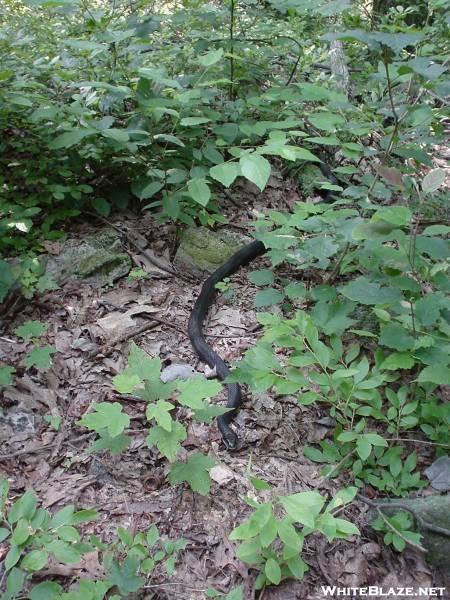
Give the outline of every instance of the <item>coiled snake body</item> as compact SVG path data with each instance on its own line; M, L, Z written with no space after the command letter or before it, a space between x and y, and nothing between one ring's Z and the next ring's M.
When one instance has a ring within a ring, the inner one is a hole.
M230 373L229 368L220 356L210 348L204 336L202 326L216 292L216 284L225 278L231 275L257 257L265 253L266 249L263 243L259 241L254 241L242 248L234 254L222 265L208 277L204 283L190 315L188 326L188 333L192 346L201 360L216 370L217 375L220 380L224 380ZM234 409L218 417L218 426L225 444L229 450L237 449L238 439L230 424L242 402L240 386L236 383L227 383L228 401L226 407Z

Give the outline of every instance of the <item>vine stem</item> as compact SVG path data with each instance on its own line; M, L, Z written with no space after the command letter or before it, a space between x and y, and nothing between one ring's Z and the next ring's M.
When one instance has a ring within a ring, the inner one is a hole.
M229 39L230 43L230 57L229 61L230 71L230 77L229 100L233 102L235 93L234 84L235 64L234 59L234 36L235 16L236 0L231 0L230 11Z

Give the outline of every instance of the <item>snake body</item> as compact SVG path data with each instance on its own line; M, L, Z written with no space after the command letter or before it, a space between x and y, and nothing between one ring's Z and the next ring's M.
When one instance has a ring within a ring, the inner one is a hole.
M201 360L216 370L218 378L223 381L231 372L223 359L210 347L205 339L202 326L207 313L216 293L216 284L225 278L233 274L241 267L246 265L257 257L263 255L267 250L261 241L254 241L240 249L207 278L195 303L189 319L188 328L188 334L194 350ZM238 439L230 424L242 402L240 386L236 383L227 383L228 400L227 407L233 409L217 418L218 426L225 444L229 450L237 449Z

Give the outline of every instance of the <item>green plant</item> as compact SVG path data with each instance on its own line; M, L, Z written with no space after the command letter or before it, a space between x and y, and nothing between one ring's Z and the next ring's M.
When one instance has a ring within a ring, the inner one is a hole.
M4 561L6 575L6 591L1 599L6 600L26 596L33 600L44 598L50 600L72 600L81 596L101 600L106 597L115 598L125 597L141 588L145 582L145 577L161 564L169 576L173 574L177 555L186 545L186 540L162 540L156 526L152 525L147 532L134 535L122 527L118 527L116 539L106 545L95 535L91 536L89 542L84 541L78 529L79 525L95 520L101 515L94 509L76 511L73 505L66 506L52 515L48 511L38 507L36 495L28 490L7 509L8 484L5 479L0 479L0 541L10 546ZM50 559L65 564L78 564L86 554L95 550L102 554L102 564L105 570L105 579L93 580L78 580L78 591L65 592L60 584L52 580L42 581L29 589L34 576L44 569Z
M386 545L393 545L398 552L402 552L409 543L416 546L420 544L422 535L411 530L412 525L412 521L409 515L403 511L399 511L391 516L381 515L372 523L372 527L377 531L383 532L384 536L383 540Z
M350 522L334 516L333 511L351 502L356 493L357 488L347 488L338 492L333 499L326 503L326 499L317 492L302 492L286 496L278 496L274 502L259 503L247 497L246 502L253 510L250 518L233 530L229 539L241 541L236 551L237 556L245 562L258 568L260 572L255 583L256 589L261 589L267 585L273 584L277 585L286 578L295 578L302 579L308 567L301 555L305 538L315 533L320 533L326 537L328 541L359 534L358 528Z
M159 358L151 358L132 343L126 369L114 378L114 385L119 393L132 393L147 403L146 416L151 425L146 440L149 447L155 447L172 463L168 478L171 483L187 482L194 491L204 495L209 494L210 484L209 471L215 464L211 458L198 453L191 455L186 462L176 461L176 457L181 448L181 442L187 438L187 428L170 413L188 409L192 411L194 419L199 422L210 423L214 417L223 414L229 410L225 407L210 405L208 399L220 392L221 386L217 381L210 381L201 376L197 376L191 379L162 382L160 378L161 362ZM86 414L78 423L98 433L100 437L90 446L90 451L108 450L115 454L127 449L130 439L124 432L130 423L130 417L122 411L122 407L118 402L112 403L105 402L92 405L92 412Z
M221 292L226 300L229 300L233 298L234 294L235 293L233 284L231 282L229 277L226 277L221 281L215 284L215 288Z

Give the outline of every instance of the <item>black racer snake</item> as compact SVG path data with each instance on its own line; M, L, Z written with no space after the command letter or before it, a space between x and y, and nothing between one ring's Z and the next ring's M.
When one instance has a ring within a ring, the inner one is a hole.
M218 378L223 381L229 375L230 371L223 359L208 345L203 333L202 326L216 293L216 284L225 278L233 274L241 267L245 266L254 259L264 254L267 250L261 241L253 241L239 250L234 254L206 279L196 300L189 318L188 327L188 334L192 345L198 357L210 367L215 368ZM233 409L217 418L219 429L226 447L230 450L236 450L238 445L238 437L231 428L230 424L242 402L241 390L238 383L226 383L228 397L227 408ZM320 167L324 175L331 183L336 184L337 180L326 165L321 163ZM324 191L323 196L324 202L333 202L330 191Z
M239 250L207 278L195 303L188 322L188 334L192 345L199 358L211 367L216 369L217 377L223 381L230 373L229 368L223 360L207 343L202 330L202 325L216 292L216 284L225 278L231 275L257 257L265 253L266 249L263 243L259 241L254 241ZM242 402L240 386L236 383L226 383L228 395L227 407L234 409L218 417L217 422L225 444L229 450L237 449L238 438L230 426L231 422Z

